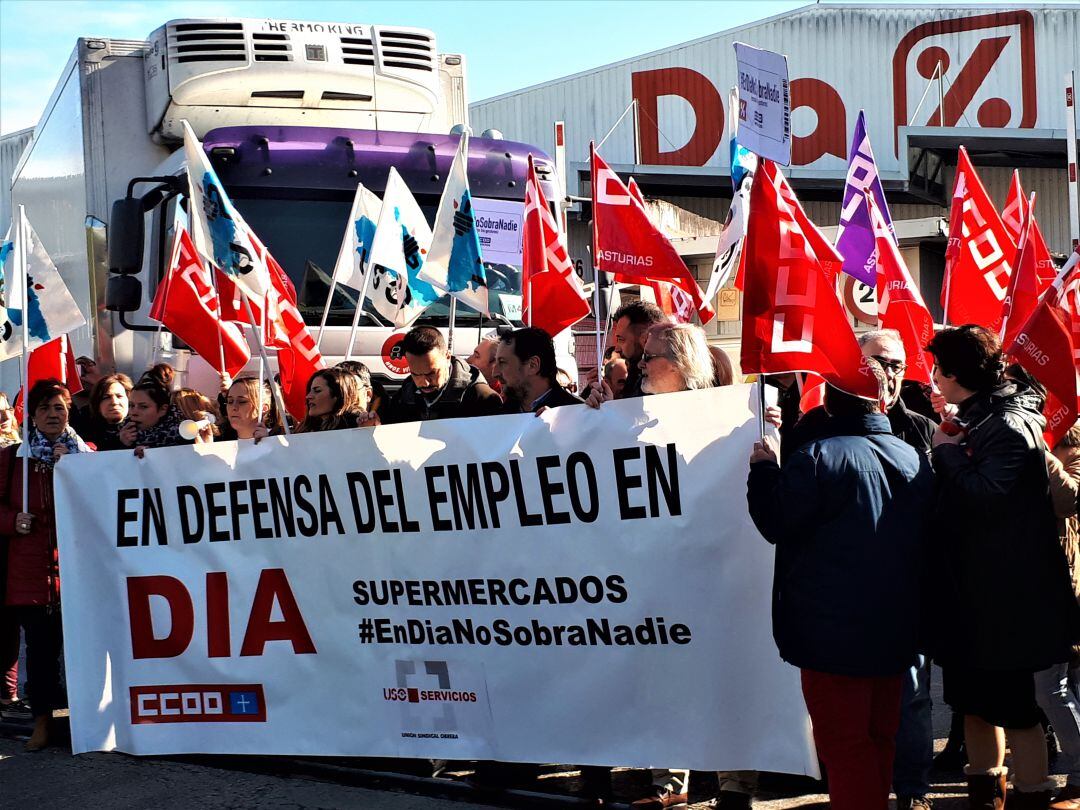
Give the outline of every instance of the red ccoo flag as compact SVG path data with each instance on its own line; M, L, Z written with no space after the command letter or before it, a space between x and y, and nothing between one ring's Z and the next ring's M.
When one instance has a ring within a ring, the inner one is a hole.
M636 202L627 187L590 145L593 198L593 216L596 253L594 264L599 271L613 273L619 280L648 285L655 280L672 282L689 294L703 324L715 316L696 280L670 242L650 220L643 206Z
M852 328L834 291L833 282L799 222L783 176L774 162L762 159L753 182L746 250L741 362L743 373L813 372L836 387L856 395L878 400L880 394L876 379L868 371Z
M643 284L651 288L657 306L670 318L681 323L690 323L695 311L693 293L684 288L687 283L682 279L672 281L653 279L649 279ZM627 183L628 190L635 202L648 214L643 194L632 176ZM616 275L614 280L626 282L627 280ZM630 280L629 283L642 283L635 280Z
M934 335L933 320L896 244L895 240L871 194L866 193L866 202L875 239L877 272L878 319L881 328L894 329L900 333L907 358L906 378L928 385L932 382L932 358L924 349Z
M1006 205L1002 213L1002 222L1010 237L1017 246L1017 252L1013 264L1018 266L1022 231L1027 218L1031 216L1029 200L1025 196L1020 180L1018 170L1014 170ZM1040 295L1052 284L1058 272L1036 220L1029 237L1033 242Z
M523 236L522 279L522 305L524 321L532 326L543 329L553 336L572 326L590 313L590 303L581 283L574 271L555 219L544 195L530 154L528 165Z
M1034 311L1019 331L1014 342L1006 346L1006 351L1039 380L1047 389L1047 401L1044 408L1047 424L1044 436L1048 447L1054 447L1078 419L1078 389L1076 352L1080 344L1080 267L1075 264L1064 268L1040 300Z
M28 377L29 385L19 391L13 404L16 422L21 424L23 420L23 393L39 381L53 379L63 382L73 395L83 390L79 371L69 339L65 334L38 346L31 351L28 360Z
M302 419L306 412L306 388L311 375L326 366L314 338L310 333L295 302L295 289L285 272L263 244L253 234L253 243L256 249L258 259L266 264L271 287L267 290L267 346L276 346L282 394L287 410L297 419Z
M981 182L964 147L960 147L949 222L950 231L946 256L946 268L941 300L946 323L960 324L971 323L978 324L1000 333L1003 305L1012 271L1016 247Z
M210 270L196 250L188 232L180 227L175 239L168 273L156 293L150 314L198 353L212 367L221 373L237 374L250 358L250 349L240 329L233 323L221 320L218 297Z
M1025 216L1014 270L1003 307L1001 334L1003 347L1012 345L1021 329L1034 311L1044 290L1038 277L1036 262L1036 248L1033 236L1036 225L1033 216ZM1035 196L1034 193L1028 207L1029 212L1033 212Z

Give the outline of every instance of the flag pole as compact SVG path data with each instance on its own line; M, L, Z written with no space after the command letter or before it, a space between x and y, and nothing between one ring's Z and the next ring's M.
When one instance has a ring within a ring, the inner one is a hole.
M316 348L321 351L321 342L328 317L328 313L334 296L336 291L337 283L336 271L335 274L332 276L328 294L321 317L316 343Z
M266 358L265 350L261 350L258 365L258 371L259 387L257 411L261 424L262 418L262 408L264 404L264 391L263 386L266 379L266 372L269 365ZM269 303L269 295L264 292L259 322L256 328L259 334L259 342L261 347L265 339L266 314ZM250 307L250 302L247 302L249 318L253 318L253 313Z
M223 375L227 374L225 361L225 357L221 324L222 308L220 294L215 269L210 265L209 272L214 287L216 307L216 312L219 324L218 333L218 339L219 359L221 374ZM261 405L258 412L261 418Z
M764 444L765 434L765 414L766 404L764 374L759 372L757 381L758 409L757 417L760 441Z
M29 433L30 411L28 400L29 374L28 370L29 350L29 333L28 329L29 311L29 282L26 255L25 232L26 226L24 205L20 204L18 208L18 226L16 230L16 254L22 286L21 316L22 344L21 368L23 380L23 438L22 481L22 513L29 513L29 473L30 439Z
M362 283L357 300L350 332L349 340L344 359L347 361L351 359L355 339L358 329L359 321L370 283L370 279L372 270L370 253L370 249L364 261L364 271Z
M259 374L259 398L258 411L260 423L262 420L263 388L264 379L264 369L269 368L269 363L264 342L263 326L257 326L256 343L260 355ZM271 377L269 381L273 396L280 412L283 429L286 436L292 435L288 423L288 415L279 384ZM249 296L241 290L241 296L244 301L249 321L254 324L255 320ZM264 296L264 306L261 321L265 321L266 296Z
M589 151L590 161L590 177L592 189L591 253L593 268L593 304L596 333L595 337L596 347L596 371L599 379L602 364L603 348L605 325L601 319L600 304L600 278L599 259L597 251L597 220L598 208L596 202L598 181L595 170L595 145L590 141Z
M447 351L452 354L453 348L454 332L457 308L457 297L451 296L449 316L449 324L447 344ZM482 313L478 316L482 319Z

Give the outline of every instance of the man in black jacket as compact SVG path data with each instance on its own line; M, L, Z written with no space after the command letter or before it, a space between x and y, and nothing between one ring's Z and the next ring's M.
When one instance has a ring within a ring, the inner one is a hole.
M503 406L501 397L483 380L479 371L451 355L441 331L432 327L422 326L411 330L402 341L401 345L409 365L410 376L392 399L383 423L395 423L447 418L492 415L500 413Z
M919 614L906 601L920 586L922 533L932 491L932 475L927 457L893 435L879 404L827 387L825 400L830 424L829 436L805 444L780 468L773 440L755 446L748 483L749 513L764 538L777 546L773 590L773 629L780 657L802 670L803 690L814 727L815 743L828 772L833 807L887 810L904 673L916 656Z
M550 335L544 330L533 327L526 327L502 334L496 349L494 365L494 379L498 381L507 397L507 413L531 412L535 413L541 408L552 408L564 405L583 404L583 400L561 387L556 380L557 370L554 345Z

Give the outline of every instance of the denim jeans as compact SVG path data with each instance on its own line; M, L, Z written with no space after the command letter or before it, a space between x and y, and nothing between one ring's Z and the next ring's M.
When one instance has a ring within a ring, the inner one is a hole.
M925 797L930 791L930 773L933 759L932 702L930 692L930 664L926 658L920 655L917 665L910 668L904 676L899 730L896 739L896 751L893 770L893 787L897 796L910 798Z
M1068 774L1068 785L1080 786L1080 672L1075 669L1070 670L1068 664L1062 663L1035 674L1036 700L1051 723L1059 741L1061 751L1057 765Z

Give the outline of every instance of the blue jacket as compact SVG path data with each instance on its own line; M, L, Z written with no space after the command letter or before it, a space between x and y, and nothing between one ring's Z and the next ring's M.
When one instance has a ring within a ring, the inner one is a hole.
M762 535L776 547L773 593L773 635L782 658L797 667L833 674L852 676L886 676L900 673L912 664L918 646L920 590L925 523L932 500L933 476L927 457L892 434L888 418L881 414L856 417L833 417L831 437L810 442L791 456L782 469L772 462L752 464L747 486L750 514Z

